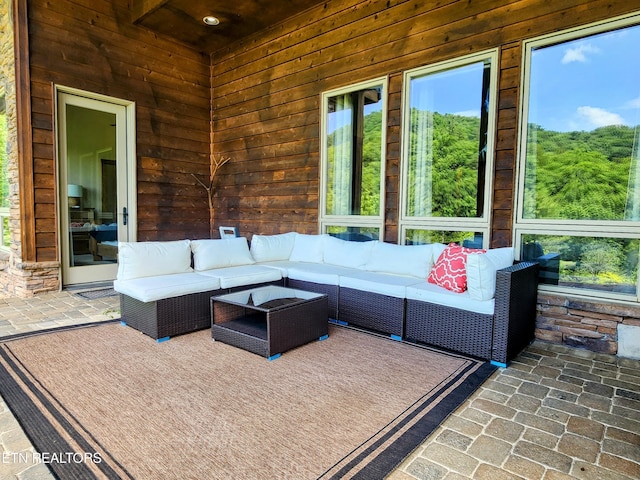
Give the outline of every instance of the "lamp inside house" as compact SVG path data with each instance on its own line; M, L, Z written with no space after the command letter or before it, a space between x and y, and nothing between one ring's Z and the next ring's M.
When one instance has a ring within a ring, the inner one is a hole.
M68 184L68 203L70 208L80 208L81 200L83 193L83 187L80 185Z

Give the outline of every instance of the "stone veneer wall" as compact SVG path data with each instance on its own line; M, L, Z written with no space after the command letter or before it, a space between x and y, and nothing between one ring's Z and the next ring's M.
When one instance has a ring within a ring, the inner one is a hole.
M22 262L19 175L18 164L19 160L17 127L16 104L16 87L12 9L12 0L0 0L0 80L5 92L7 120L7 173L10 185L10 214L9 225L11 237L10 250L0 249L0 292L14 296L27 297L43 292L60 290L60 275L59 262Z
M580 347L600 353L618 354L618 325L624 325L640 327L640 306L617 304L599 303L562 296L539 294L536 327L536 339L573 347Z

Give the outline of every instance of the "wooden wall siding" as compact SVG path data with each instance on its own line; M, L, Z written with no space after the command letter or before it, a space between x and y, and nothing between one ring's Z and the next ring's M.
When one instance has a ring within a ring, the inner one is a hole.
M522 43L518 41L501 47L500 54L500 66L498 92L498 112L496 130L495 153L494 163L491 247L509 246L512 242L512 224L515 206L515 196L514 185L516 181L516 174L515 170L517 150L516 152L518 125L518 101L521 73L520 67L521 63Z
M193 180L192 173L208 179L210 163L210 57L167 39L163 39L143 28L131 25L127 0L34 0L28 2L31 79L31 105L33 132L33 156L36 244L38 261L57 260L56 171L54 144L54 108L53 85L57 84L129 100L136 101L138 206L138 240L159 240L209 237L209 218L206 192Z
M32 129L19 127L26 125L32 125L32 114L30 110L29 53L29 41L27 23L27 0L12 0L12 5L14 16L13 20L16 82L16 108L18 155L28 159L33 157L33 144ZM36 258L35 238L34 177L32 162L18 162L20 214L20 242L16 249L19 258L24 262L33 262ZM12 220L12 226L16 224Z
M495 0L419 2L396 0L382 2L359 0L330 0L323 5L212 55L213 150L233 159L220 173L215 223L238 225L243 234L284 232L292 229L312 233L317 232L319 175L319 102L322 91L385 75L389 76L385 240L395 242L398 234L399 176L402 75L405 70L491 48L500 48L501 60L497 145L494 182L492 247L511 244L514 193L513 189L516 142L521 40L631 12L639 8L626 0L518 0L509 2Z

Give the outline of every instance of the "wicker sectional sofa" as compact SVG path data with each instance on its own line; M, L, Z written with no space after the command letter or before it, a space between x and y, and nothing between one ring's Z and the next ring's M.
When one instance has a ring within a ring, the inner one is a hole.
M512 248L489 249L486 253L469 254L466 266L468 289L460 294L427 282L429 273L447 246L440 244L402 246L378 242L352 242L325 235L309 235L292 232L278 235L254 235L250 246L245 238L159 242L120 243L119 248L119 272L113 288L120 293L122 321L158 340L210 327L210 296L264 284L277 284L329 295L329 321L370 329L393 338L424 343L489 360L503 366L534 338L538 264L528 262L514 263Z

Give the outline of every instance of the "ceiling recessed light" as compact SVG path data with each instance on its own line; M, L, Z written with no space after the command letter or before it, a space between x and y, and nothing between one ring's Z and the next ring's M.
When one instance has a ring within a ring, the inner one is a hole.
M206 25L210 26L214 26L219 24L220 22L218 18L214 16L210 15L203 17L203 21Z

